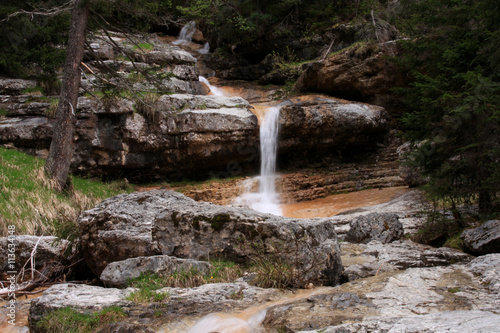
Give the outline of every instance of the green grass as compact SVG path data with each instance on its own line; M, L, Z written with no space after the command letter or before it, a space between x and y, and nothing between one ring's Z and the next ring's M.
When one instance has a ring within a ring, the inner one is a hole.
M94 207L104 199L118 194L132 191L131 187L124 183L117 182L108 183L76 177L72 177L73 189L70 193L59 193L51 188L50 181L46 178L43 168L45 163L43 159L37 158L15 150L0 147L0 236L6 236L8 226L13 224L16 228L16 234L46 235L53 235L62 236L76 230L76 219L80 212Z
M106 325L111 323L118 322L128 316L121 307L113 306L91 314L80 313L72 308L64 308L58 309L46 315L37 323L37 327L43 331L49 333L58 333L62 332L69 333L88 333L93 332Z
M129 281L128 285L139 290L130 294L127 298L128 300L140 303L157 302L161 302L168 298L168 293L157 293L157 290L168 287L192 288L209 283L213 283L232 282L243 275L243 270L236 264L232 262L216 260L210 262L211 268L206 274L196 269L192 269L187 271L180 270L168 275L163 275L147 273L133 280Z
M154 46L148 43L140 43L142 44L135 45L133 48L134 51L150 52L151 51L154 49Z

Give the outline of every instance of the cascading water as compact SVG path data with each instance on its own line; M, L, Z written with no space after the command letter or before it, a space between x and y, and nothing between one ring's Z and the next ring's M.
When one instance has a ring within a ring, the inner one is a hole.
M192 37L196 30L196 22L194 21L190 21L182 28L178 37L176 41L172 42L172 43L177 45L182 44L187 44L191 42L192 41Z
M225 96L224 92L219 88L210 84L210 83L205 77L201 76L199 76L199 81L207 85L213 95L218 96Z
M202 48L197 51L201 54L208 54L210 51L210 46L208 42L206 42L203 47L204 48Z
M261 175L253 180L259 182L259 193L247 191L233 201L237 204L244 204L255 210L276 215L282 215L282 211L280 207L280 200L279 195L276 191L276 165L278 142L279 119L280 107L270 107L267 112L261 124L260 129L261 161Z

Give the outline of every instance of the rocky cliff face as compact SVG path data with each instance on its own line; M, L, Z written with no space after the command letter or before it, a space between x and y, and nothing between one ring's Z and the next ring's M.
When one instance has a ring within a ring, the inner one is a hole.
M392 62L388 58L400 52L396 40L380 44L367 44L360 42L330 55L323 60L314 61L303 65L303 72L296 84L297 89L308 91L315 91L350 100L360 101L383 106L393 106L397 101L391 92L391 88L407 84L408 80L404 73Z

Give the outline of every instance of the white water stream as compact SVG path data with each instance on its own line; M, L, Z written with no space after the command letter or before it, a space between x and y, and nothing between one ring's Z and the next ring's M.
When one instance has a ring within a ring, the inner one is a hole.
M282 211L280 205L280 197L276 190L276 165L278 144L279 122L280 107L269 107L261 124L260 131L261 167L261 172L260 176L252 179L246 184L247 188L244 193L234 200L234 203L246 205L255 210L276 215L282 215ZM250 192L255 181L259 181L259 192Z
M199 81L205 84L210 90L213 95L218 96L225 96L223 90L215 86L211 85L209 81L204 77L203 76L199 76Z
M176 41L172 42L172 43L176 45L183 44L187 44L191 42L192 41L192 37L196 30L196 22L192 21L190 21L182 28L178 37Z

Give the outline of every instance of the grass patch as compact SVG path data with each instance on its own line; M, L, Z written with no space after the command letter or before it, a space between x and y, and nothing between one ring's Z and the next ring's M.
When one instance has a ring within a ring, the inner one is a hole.
M132 187L122 182L105 183L78 177L72 177L73 189L71 193L59 193L53 190L44 172L44 160L26 154L13 149L0 148L0 236L7 236L7 226L12 225L16 226L16 234L46 235L67 236L77 230L76 219L80 212L94 207L104 199L121 193L132 192Z
M243 275L243 271L241 267L232 262L222 261L210 261L211 268L207 274L196 269L192 269L188 271L180 270L168 275L150 274L152 273L143 274L139 277L128 282L128 286L139 289L131 294L127 297L128 300L140 303L157 302L161 302L168 298L168 293L158 293L157 290L168 287L191 288L197 287L209 283L215 283L232 282Z
M44 95L44 90L43 88L39 86L37 86L33 87L27 88L21 92L25 95L36 96L40 96Z
M57 333L61 332L70 333L88 333L96 331L108 324L118 322L127 317L127 315L121 307L113 306L102 310L98 312L90 314L81 313L71 308L66 308L58 309L46 315L37 323L37 327L43 331L49 333Z
M140 51L144 53L147 53L153 51L154 47L154 46L148 43L139 43L141 44L134 45L133 48L134 51Z

